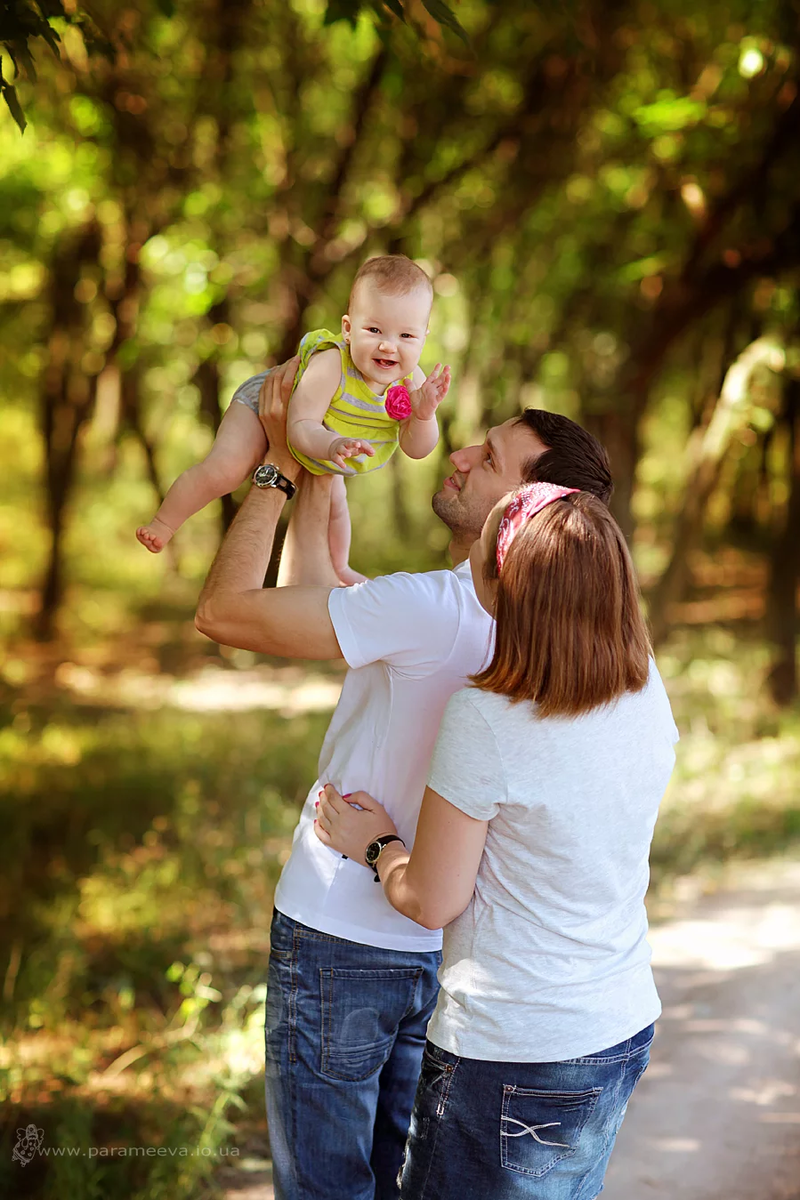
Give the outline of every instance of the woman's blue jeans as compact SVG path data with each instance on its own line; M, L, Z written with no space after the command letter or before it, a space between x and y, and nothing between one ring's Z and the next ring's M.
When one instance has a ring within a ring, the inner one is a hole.
M397 1182L425 1043L425 1031L436 1001L440 952L412 953L370 947L321 933L276 912L273 917L266 1009L266 1095L276 1200L398 1200Z
M427 1042L411 1122L411 1130L401 1177L401 1200L517 1200L527 1196L536 1200L592 1200L601 1192L607 1164L631 1094L648 1063L654 1028L651 1024L629 1040L589 1056L562 1062L538 1064L483 1061L458 1057Z

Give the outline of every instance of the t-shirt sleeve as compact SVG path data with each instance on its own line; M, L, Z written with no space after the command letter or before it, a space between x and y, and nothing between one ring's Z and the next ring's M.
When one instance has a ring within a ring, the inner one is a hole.
M495 734L476 703L476 689L464 688L451 697L445 709L429 771L428 786L464 813L479 820L489 820L498 814L500 805L507 800L507 788L503 764Z
M332 589L329 598L329 613L343 657L350 668L357 669L370 663L382 661L411 676L423 677L439 667L449 658L458 635L461 613L457 593L457 583L447 578L452 573L443 571L426 574L398 573L384 576L345 588Z

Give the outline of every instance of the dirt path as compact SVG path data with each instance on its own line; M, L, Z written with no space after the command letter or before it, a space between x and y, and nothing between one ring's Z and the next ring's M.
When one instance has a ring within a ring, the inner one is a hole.
M779 861L741 870L714 894L686 900L674 917L650 930L656 976L664 1008L649 1068L632 1101L607 1176L602 1200L800 1200L800 861ZM225 1194L227 1200L274 1200L267 1169L243 1172Z
M630 1105L607 1177L603 1200L793 1200L800 1200L800 862L779 861L742 871L717 893L686 904L684 912L651 930L655 972L664 1008L649 1068Z

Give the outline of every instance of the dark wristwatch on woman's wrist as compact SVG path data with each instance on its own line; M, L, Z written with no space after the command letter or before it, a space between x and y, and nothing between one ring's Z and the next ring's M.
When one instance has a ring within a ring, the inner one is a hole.
M272 463L262 464L256 468L253 477L253 484L260 489L276 488L283 491L290 500L296 492L296 485L279 471Z
M374 877L376 882L380 882L377 867L378 860L382 852L386 846L393 842L398 841L405 847L405 842L396 834L394 835L384 835L376 839L367 846L365 853L365 860L367 865L373 869L375 873Z

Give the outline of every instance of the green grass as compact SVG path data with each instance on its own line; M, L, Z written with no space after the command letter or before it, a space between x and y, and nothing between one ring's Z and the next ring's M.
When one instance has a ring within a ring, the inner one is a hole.
M272 893L306 789L313 779L328 712L283 717L278 711L186 712L167 703L81 702L62 683L75 681L74 670L23 679L19 666L10 665L0 711L0 823L0 987L4 982L0 1082L7 1120L0 1134L0 1192L24 1197L201 1198L217 1193L220 1167L266 1158L268 1150L261 1081L263 999ZM778 853L800 835L800 715L771 709L761 686L766 650L718 626L677 636L660 657L681 733L677 768L659 819L652 857L654 899L667 897L680 875L714 872L737 858ZM32 1122L45 1131L45 1146L78 1149L74 1156L38 1158L25 1169L10 1160L17 1128ZM227 681L242 677L231 669L219 673Z
M701 869L712 874L717 866L732 860L778 854L800 837L800 714L796 708L781 712L766 699L764 680L769 662L767 646L744 640L723 627L712 627L677 636L658 658L681 734L675 771L660 813L651 856L653 887L665 892L675 878Z
M173 709L114 711L78 706L61 695L44 704L12 704L0 742L3 788L0 804L0 912L6 977L0 1079L10 1123L5 1130L8 1154L0 1153L0 1179L19 1195L199 1196L203 1180L235 1145L230 1121L257 1070L272 894L302 799L313 778L327 713L284 718L273 712L198 714ZM83 1146L81 1157L38 1160L24 1170L10 1159L14 1129L32 1122L45 1130L47 1146ZM119 1152L126 1147L188 1147L186 1156L129 1157Z

